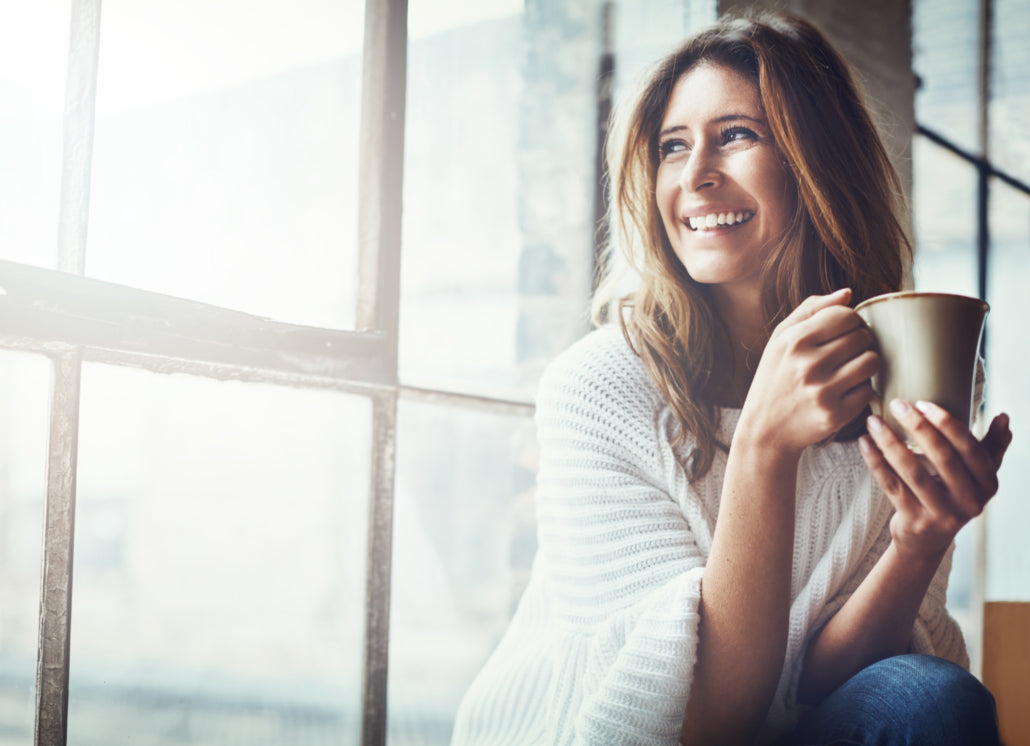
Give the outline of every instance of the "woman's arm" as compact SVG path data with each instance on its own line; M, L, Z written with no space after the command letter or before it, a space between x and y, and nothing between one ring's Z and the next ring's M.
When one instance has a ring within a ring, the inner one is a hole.
M870 436L859 440L865 461L897 510L890 523L892 542L864 581L808 646L798 694L803 701L819 701L857 671L875 661L907 650L917 612L937 569L959 529L979 513L997 490L997 471L1012 437L1006 414L995 418L983 440L978 442L966 427L937 405L921 403L918 409L903 402L894 405L896 416L911 433L940 477L933 477L923 461L910 451L878 418L869 418Z
M872 396L868 381L878 365L869 337L854 312L846 307L849 290L808 299L775 329L764 351L731 445L712 547L702 583L698 659L683 729L683 743L716 744L748 744L764 719L781 673L789 618L797 469L802 449L826 438L860 414Z

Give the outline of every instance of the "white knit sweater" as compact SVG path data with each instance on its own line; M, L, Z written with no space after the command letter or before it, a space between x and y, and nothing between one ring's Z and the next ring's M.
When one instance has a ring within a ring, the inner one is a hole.
M690 486L683 467L692 446L671 447L678 426L670 410L617 327L609 326L591 333L551 363L541 382L536 413L541 455L537 495L539 550L528 586L507 632L464 698L456 719L452 745L553 746L559 744L677 744L691 687L696 653L700 584L711 545L727 458L720 450L707 477ZM781 678L759 740L764 743L791 727L800 713L795 694L807 641L843 604L888 545L891 504L871 478L853 441L808 448L799 465L789 635ZM968 665L962 634L944 609L950 552L921 605L911 648ZM719 439L729 444L740 410L723 409Z

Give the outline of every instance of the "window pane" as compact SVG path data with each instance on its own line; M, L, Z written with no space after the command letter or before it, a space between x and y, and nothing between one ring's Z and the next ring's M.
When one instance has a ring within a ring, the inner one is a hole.
M915 289L922 291L947 292L976 296L978 291L977 248L977 171L966 162L924 138L916 136L913 140L913 215L916 245L914 268Z
M148 745L357 743L360 723L370 419L368 401L335 393L153 374L89 364L83 372L77 514L69 744L133 744L145 732Z
M400 372L405 382L449 388L471 388L529 399L545 361L584 332L591 275L596 146L596 81L599 69L602 10L600 1L576 4L543 4L524 15L521 2L499 6L497 18L458 24L412 41L409 54L404 198ZM413 18L434 6L425 0L410 3Z
M40 581L49 417L50 364L42 357L4 351L0 355L0 465L0 746L22 746L31 741L34 728L36 659L39 619Z
M388 739L390 746L447 746L460 699L503 633L527 580L536 545L534 490L536 448L533 424L529 417L514 417L402 400L399 412L389 675L390 681Z
M1030 441L1018 435L1030 420L1030 393L1027 389L1027 377L1030 370L1030 352L1026 344L1026 321L1030 314L1030 299L1026 284L1030 274L1030 198L995 180L991 185L991 248L988 299L992 307L987 326L988 414L1009 412L1017 434L1006 456L1000 472L1001 490L987 508L987 576L986 599L992 601L1030 601L1030 551L1026 539L1026 530L1030 523Z
M0 118L0 258L48 267L55 266L57 253L57 221L59 206L63 107L68 50L69 16L70 3L53 0L37 0L29 3L5 3L0 9Z
M412 38L409 52L404 196L400 376L407 383L530 399L545 362L587 330L593 263L598 146L598 81L604 52L615 52L615 85L634 83L642 67L683 37L690 23L714 20L714 2L651 0L627 5L594 0L582 3L533 3L530 13L517 1L462 6L463 12L438 12L439 3L417 0L410 3ZM610 49L604 49L607 11Z
M354 322L358 128L363 3L313 0L255 5L244 0L104 0L87 271L91 276L298 323L350 329Z
M1030 182L1030 44L1026 43L1030 35L1030 5L1024 0L993 0L994 25L990 117L990 150L992 159L1005 171L1026 182Z
M919 123L954 141L960 147L973 152L979 152L978 113L978 75L979 3L974 0L913 0L913 66L921 82L916 94L915 103L916 118Z

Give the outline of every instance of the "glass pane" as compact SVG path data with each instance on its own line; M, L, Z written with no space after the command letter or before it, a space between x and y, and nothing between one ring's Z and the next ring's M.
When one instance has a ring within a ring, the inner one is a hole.
M987 324L987 370L988 374L987 413L992 416L1003 411L1009 413L1016 436L1005 458L1000 474L1001 489L987 509L987 601L1030 601L1030 548L1026 540L1026 530L1030 523L1030 440L1020 436L1030 419L1030 393L1027 389L1027 378L1030 371L1030 352L1026 344L1026 321L1030 316L1030 295L1027 291L1027 281L1030 276L1030 196L1019 193L995 180L991 185L991 230L992 236L988 293L991 311Z
M389 676L390 680L388 738L390 746L446 746L450 740L454 716L464 692L500 639L526 583L536 544L534 491L536 464L536 445L532 419L405 401L399 408Z
M137 743L141 733L153 745L357 743L360 724L370 432L370 406L366 400L334 393L157 374L89 364L83 372L77 514L69 743L78 746Z
M993 20L994 24L990 116L990 155L1000 169L1030 184L1030 44L1026 43L1030 35L1030 5L1024 0L993 0Z
M62 130L64 93L69 41L69 1L37 0L25 3L5 3L0 10L0 119L0 258L46 267L55 266L57 253L57 220L59 207Z
M580 3L536 3L528 13L520 1L450 4L451 11L439 12L440 3L417 0L410 3L411 45L409 50L404 195L400 375L409 384L465 390L529 400L545 362L589 329L587 307L592 284L598 174L598 81L605 52L614 53L616 88L634 82L643 66L684 36L689 25L715 19L712 0L685 2L650 0L629 4L590 0Z
M544 4L525 14L520 1L498 4L496 18L466 23L454 17L451 27L412 40L409 54L404 199L400 373L404 381L420 385L469 389L529 399L545 361L587 330L586 310L591 278L597 106L595 91L601 52L602 3L598 0L579 4ZM429 14L435 3L420 0L411 3L412 20Z
M0 746L22 746L31 742L34 728L36 662L39 616L43 522L49 421L50 367L48 360L38 356L2 351L0 355L0 465Z
M87 271L91 276L297 323L344 328L353 327L356 255L357 155L363 3L322 0L255 4L242 0L104 0Z
M977 170L966 162L925 138L917 137L913 139L913 215L916 249L914 268L915 289L923 291L948 292L974 296L978 294L977 243Z
M978 125L978 84L979 4L976 0L913 0L913 67L920 81L915 100L916 120L971 152L980 151Z

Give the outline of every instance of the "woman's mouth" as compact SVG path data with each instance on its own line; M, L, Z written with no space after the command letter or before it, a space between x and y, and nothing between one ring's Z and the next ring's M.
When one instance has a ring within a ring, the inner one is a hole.
M737 225L750 221L756 213L750 209L736 212L728 212L710 213L706 215L696 216L692 216L688 218L689 227L694 231L706 231L715 229L721 227Z

